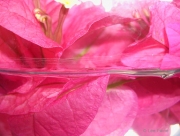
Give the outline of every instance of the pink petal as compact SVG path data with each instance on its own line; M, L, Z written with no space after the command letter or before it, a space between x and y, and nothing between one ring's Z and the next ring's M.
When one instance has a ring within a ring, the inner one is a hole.
M1 90L0 92L1 96L3 96L7 94L18 93L24 94L25 93L30 92L28 91L32 89L41 83L44 79L43 77L35 77L37 78L31 77L27 77L12 75L0 74L0 82L1 80L0 85Z
M104 11L101 6L88 6L88 3L85 3L81 5L76 7L75 7L71 10L70 11L69 15L65 21L64 32L64 40L63 47L68 47L74 43L80 38L88 32L92 32L101 28L106 28L104 27L111 26L117 24L121 24L123 25L129 22L134 21L134 19L122 18L119 13L119 15L114 15ZM77 15L73 13L78 13L78 15ZM91 12L91 14L88 13ZM71 28L73 29L68 29ZM87 16L88 14L88 18ZM84 8L85 7L87 8Z
M69 12L67 17L64 23L65 24L63 27L63 43L62 41L63 47L65 47L66 48L73 44L76 40L80 38L87 33L92 25L96 22L110 15L109 14L109 13L104 12L103 8L101 7L95 6L91 4L87 3L83 3L78 6L73 7Z
M168 2L160 2L156 4L155 4L151 7L152 19L152 30L153 38L164 44L168 44L166 37L165 29L168 24L177 23L179 23L180 19L180 17L178 16L180 13L179 9L175 6L172 4Z
M35 18L33 14L34 6L32 1L25 0L12 0L6 1L4 0L0 2L1 7L0 8L0 12L1 10L0 16L1 20L0 25L9 30L13 32L21 37L38 45L45 48L61 47L61 46L45 36L42 31L40 25ZM87 33L91 25L95 22L100 20L109 15L109 13L104 12L103 8L102 7L98 7L88 3L85 3L78 6L73 7L69 12L67 17L64 23L63 30L63 36L62 45L65 49L66 48L72 44L78 39L86 33ZM54 18L53 24L53 28L56 24L57 26L58 9L60 10L61 5L53 2L45 1L47 0L42 0L41 3L43 3L41 7L48 11L47 12L50 16ZM52 10L54 10L54 13L52 13ZM75 14L74 13L79 13L77 14L79 15ZM73 29L68 29L71 28Z
M130 82L127 82L126 85L130 87L136 92L138 96L139 110L138 115L148 115L156 113L166 109L170 107L176 103L180 100L180 82L179 78L166 79L166 80L159 78L151 77L148 77L144 78Z
M161 66L161 69L176 69L180 67L180 57L168 54L166 54L163 59Z
M9 116L5 114L0 114L0 135L3 136L12 136L12 134L8 125L8 124L7 120Z
M178 124L179 122L179 120L176 116L171 109L173 108L171 107L177 107L175 106L179 104L177 102L176 104L169 108L159 113L163 116L162 117L166 120L166 122L170 125Z
M0 37L0 53L1 51L0 58L0 68L7 70L9 69L12 70L27 68L46 68L48 69L57 67L57 63L49 62L49 60L44 58L56 57L57 55L60 51L58 48L51 48L51 50L46 49L48 48L43 48L24 39L15 34L8 30L0 26L0 32L1 30Z
M99 108L98 112L93 121L85 132L85 133L82 134L82 136L99 136L112 135L123 136L126 132L131 126L137 113L138 109L137 101L137 97L133 90L127 87L123 86L121 87L112 88L108 90L107 89L107 93L102 103L100 108Z
M0 25L1 26L9 30L23 38L36 44L40 46L45 48L60 47L57 43L47 38L43 33L41 29L40 25L36 20L33 14L34 6L32 1L26 0L1 0L0 3L0 16L1 20Z
M180 1L178 0L173 0L173 4L174 4L178 7L180 7Z
M38 113L26 114L28 115L12 116L9 120L9 122L10 128L12 132L13 133L17 135L25 135L29 136L33 135L52 136L66 135L73 136L78 136L84 132L94 118L102 101L105 94L106 86L107 86L108 76L103 76L105 77L93 78L88 78L82 80L85 81L85 84L75 85L72 89L70 85L71 90L68 89L66 93L58 98L58 99L44 110ZM74 80L76 81L70 81L75 83L78 81ZM67 87L63 89L65 89L69 88L67 85Z
M129 66L133 68L156 68L160 67L161 62L166 51L166 47L155 40L152 38L150 37L136 44L129 47L123 52L123 56L121 57L121 61L125 66Z
M180 56L180 51L179 53L180 47L180 42L179 38L180 34L180 29L179 24L168 24L166 28L167 38L168 36L169 48L169 53L173 55Z
M141 136L169 136L170 134L170 127L168 123L166 121L161 115L162 114L156 113L158 114L155 114L147 116L141 116L135 119L134 123L133 124L133 129Z
M85 66L86 68L91 67L98 67L98 68L107 66L116 65L119 61L119 59L123 51L128 45L134 41L133 37L132 37L131 33L126 30L123 30L123 26L119 25L115 25L104 28L97 31L90 32L79 40L69 48L66 50L62 56L62 58L74 58L78 61L79 67L83 67Z
M171 113L172 113L177 120L176 124L177 123L179 123L180 121L180 102L176 104L170 108Z
M0 66L2 68L9 68L13 66L15 68L19 67L19 66L15 60L12 60L12 58L18 58L18 56L15 52L10 49L9 48L7 44L5 44L5 43L0 37L0 63L1 61Z
M10 92L8 93L0 96L0 112L3 113L11 114L12 115L25 114L29 112L38 112L42 110L55 100L62 91L63 85L67 82L65 79L49 78L48 78L44 80L44 78L30 78L28 79L24 78L17 79L19 78L11 76L10 75L8 80L8 76L4 76L3 79L4 81L6 78L7 82L6 80L7 83L1 85L3 92L8 91ZM8 82L12 84L8 88L7 84ZM27 80L26 82L24 81Z

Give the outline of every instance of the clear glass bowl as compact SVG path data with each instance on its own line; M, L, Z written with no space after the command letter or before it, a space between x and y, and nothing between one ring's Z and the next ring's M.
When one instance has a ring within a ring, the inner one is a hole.
M158 68L138 68L140 69L125 66L121 65L115 65L120 61L118 60L113 60L113 64L112 62L109 66L107 62L105 63L101 61L102 57L93 57L95 58L84 58L80 60L82 61L75 59L60 59L56 58L48 59L35 58L37 59L32 58L28 58L14 59L13 58L11 62L4 61L6 62L1 62L1 64L0 73L5 74L13 75L30 76L35 75L49 77L72 77L91 76L110 75L115 75L131 77L142 77L149 76L165 78L169 78L173 76L178 76L180 73L180 69L166 69L164 70L157 67ZM103 57L104 60L107 61L112 61L112 60L111 57ZM18 66L10 69L9 64L14 65ZM83 62L82 64L80 63Z

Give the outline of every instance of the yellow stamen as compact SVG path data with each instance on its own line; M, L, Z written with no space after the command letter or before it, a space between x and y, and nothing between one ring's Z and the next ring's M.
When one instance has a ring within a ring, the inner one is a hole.
M52 37L51 26L51 18L43 11L41 9L35 8L34 11L35 16L38 21L42 23L43 29L46 36L50 38Z
M146 17L150 17L150 13L149 9L145 8L144 7L143 11Z
M65 8L65 7L63 4L60 10L58 22L58 24L54 33L54 38L53 36L54 41L59 42L57 43L61 43L62 37L62 30L63 24L68 13L69 9Z
M145 16L145 22L150 25L150 16L151 16L150 12L148 8L144 8L143 11L143 12Z
M134 11L133 15L135 19L136 18L140 18L141 16L139 12L140 11Z

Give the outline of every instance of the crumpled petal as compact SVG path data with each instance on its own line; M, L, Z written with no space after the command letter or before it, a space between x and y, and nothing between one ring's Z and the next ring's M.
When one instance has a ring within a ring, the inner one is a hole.
M180 13L179 9L173 4L172 4L168 2L157 2L157 3L153 5L150 9L152 16L151 21L152 25L151 30L154 40L155 39L163 44L168 45L167 36L166 38L166 33L165 28L166 30L167 25L175 23L179 23L180 19L179 15Z
M125 86L119 86L121 87L111 88L109 89L99 109L98 108L98 112L94 119L89 126L85 132L80 136L100 136L111 135L113 136L115 134L119 136L123 136L126 132L131 126L136 116L138 109L137 101L137 97L133 90ZM117 129L118 131L118 132L116 131Z
M34 7L33 2L34 1L28 0L1 0L0 3L0 16L1 20L0 25L1 26L9 30L23 38L36 44L42 47L47 48L60 47L57 43L51 40L45 36L41 29L40 25L35 18L33 14Z
M0 68L7 70L10 69L10 70L14 70L18 69L19 70L25 68L35 68L52 67L52 64L49 64L46 58L47 57L48 58L51 56L55 56L55 52L54 49L56 49L56 52L60 51L56 48L52 48L50 52L45 48L43 48L24 39L15 34L8 30L0 26L0 32L1 30L0 37L0 53L1 51L0 58Z
M121 61L125 66L129 66L133 68L159 68L164 55L165 55L167 48L163 45L157 41L155 40L151 37L148 38L143 40L138 43L127 48L126 49L123 53L122 58L121 56Z
M41 77L25 77L21 76L13 75L0 74L0 89L1 87L0 92L0 96L3 96L7 94L18 93L23 94L29 92L29 90L30 90L39 85L45 78Z
M39 22L37 21L32 13L35 7L34 6L33 2L29 0L13 0L5 1L7 0L2 0L0 3L0 9L1 11L0 16L1 20L0 25L9 30L13 32L21 37L38 45L45 48L61 47L59 44L48 38L44 35L41 29ZM63 26L63 35L62 46L66 48L67 47L69 46L86 33L89 29L92 24L97 21L109 15L109 13L104 12L103 8L102 7L94 6L94 5L87 2L77 6L75 6L70 10L66 19ZM55 17L53 23L53 28L56 24L57 26L58 9L58 7L60 11L61 4L57 4L50 2L46 0L41 0L40 3L43 3L42 8L48 9L47 12L50 16ZM54 13L52 13L52 9L56 9ZM76 14L73 13L78 13Z
M36 77L38 78L32 78L28 79L28 77L25 83L18 82L22 84L18 86L17 82L19 78L10 76L9 78L11 85L9 89L6 84L2 84L1 86L4 92L7 91L6 94L0 96L0 112L3 113L12 114L10 115L26 114L30 112L38 112L42 110L55 100L62 91L63 89L63 85L67 83L66 79L48 78L47 79ZM6 77L7 76L4 76L4 81ZM22 79L20 80L26 80L24 79L20 78ZM8 79L7 82L8 84Z
M64 34L63 32L62 46L65 48L66 48L73 44L76 40L80 38L88 32L91 26L92 25L96 22L108 16L110 14L105 12L104 12L103 8L98 6L94 6L94 5L88 2L86 3L80 4L79 6L75 6L70 10L66 19L64 23L63 30ZM76 13L78 14L73 14ZM71 28L73 29L68 29Z
M23 62L21 62L21 61L20 58L24 56L20 53L22 52L17 49L19 49L18 46L16 47L15 45L18 45L19 43L16 38L19 38L17 37L19 36L15 37L15 35L14 34L0 26L0 32L1 30L0 37L0 60L1 64L0 62L0 67L4 69L12 68L12 65L14 69L17 68L19 68L21 64L22 63L23 66ZM29 54L25 54L28 56L29 56ZM38 49L37 52L38 54ZM22 49L23 51L23 48Z
M137 79L131 82L127 82L126 85L133 89L136 93L138 97L139 109L137 116L138 115L148 115L156 113L166 109L169 108L180 100L180 82L179 78L166 79L166 80L160 78L152 77L146 77L141 79Z
M170 134L170 126L166 121L164 117L159 113L157 113L152 115L146 116L140 116L135 119L132 127L133 127L134 130L141 136L169 136Z
M124 30L122 25L119 24L115 25L110 24L113 25L105 28L97 29L99 30L95 31L89 32L89 33L80 39L63 53L62 58L74 58L77 62L79 67L93 68L98 67L105 67L106 65L110 66L117 65L117 64L122 53L125 48L134 41L134 38L131 33L126 30ZM119 20L126 20L124 19L120 19L120 17L119 16ZM106 23L101 22L101 25ZM94 25L99 26L100 26L95 23ZM109 21L112 23L114 22Z
M94 118L98 110L98 109L102 102L105 92L108 80L108 76L104 76L102 77L98 77L82 79L86 82L83 84L77 85L76 83L77 81L71 81L71 83L75 82L76 86L72 88L67 90L65 94L61 95L57 100L42 111L37 113L32 113L24 115L15 116L11 116L8 121L11 130L13 134L20 135L27 135L31 136L35 135L58 136L60 135L63 136L67 135L72 136L78 136L84 132ZM69 86L65 86L67 87L63 89L65 89L69 88ZM83 80L77 80L79 81L83 82L82 81Z

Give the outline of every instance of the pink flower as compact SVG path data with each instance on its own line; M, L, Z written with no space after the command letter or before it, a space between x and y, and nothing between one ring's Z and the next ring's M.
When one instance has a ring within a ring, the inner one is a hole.
M18 70L19 74L22 74L20 70L32 70L29 74L33 71L54 70L68 73L71 70L87 72L94 69L99 70L115 69L152 68L178 68L179 52L179 25L178 27L179 20L174 12L179 13L178 6L172 3L160 2L156 0L143 2L135 1L135 4L121 3L116 7L112 7L111 12L106 12L102 5L96 6L90 1L76 5L69 9L64 6L54 1L40 0L0 0L0 20L0 66L1 70ZM163 136L170 135L169 129L171 124L179 123L179 118L178 114L179 110L180 90L180 81L178 77L165 80L157 77L142 77L142 78L114 75L102 74L98 73L92 76L89 75L76 77L58 75L54 77L35 75L12 75L0 74L0 134L4 135L31 136L39 135L40 136L64 136L68 135L73 136L87 136L112 135L123 136L131 127L139 134L143 136L151 134L143 131L159 129L168 130ZM71 58L73 63L64 62L57 65L59 59L65 60ZM171 117L165 117L167 111L170 111ZM155 135L160 135L159 130ZM171 62L166 64L167 61Z
M109 13L104 11L103 7L99 6L95 6L89 2L84 3L80 5L76 6L69 10L67 10L60 4L56 2L43 0L38 5L38 0L35 0L34 3L28 1L17 1L11 0L9 1L1 1L1 14L0 12L1 21L0 25L7 35L11 35L11 40L5 39L3 34L1 39L3 44L7 44L12 47L7 49L5 48L3 52L2 62L7 65L2 65L3 68L8 68L6 61L8 61L11 63L15 63L16 67L28 67L39 68L48 68L50 64L49 65L45 58L58 58L63 54L62 58L67 58L71 57L76 59L76 56L73 56L77 49L78 54L82 54L81 52L82 48L89 48L91 45L92 54L91 51L81 56L91 58L96 58L96 56L111 56L114 58L110 60L113 62L113 66L117 61L117 59L126 47L131 43L138 39L139 34L136 34L137 30L133 31L127 27L132 23L138 25L137 20L133 18L125 17L123 15L115 13ZM36 59L32 60L27 60L23 58L43 58L42 64L37 65ZM107 42L110 45L105 45L110 48L110 52L102 53L104 51L102 49ZM120 46L119 50L116 50L117 46L114 42L113 48L111 42L116 40ZM86 39L87 36L92 38L88 42L84 43L82 42L87 40ZM91 35L96 34L100 36L96 41L94 36ZM53 69L61 68L63 67L54 66ZM17 60L17 59L21 58L19 66ZM94 65L100 62L94 62L93 59L91 63L95 63ZM16 50L13 48L16 44L17 46ZM101 65L106 66L106 62ZM85 65L82 61L81 66ZM95 48L101 46L98 50ZM107 38L110 34L112 37ZM117 35L116 39L113 35ZM73 50L73 53L68 50ZM110 26L113 28L106 28ZM124 37L122 39L117 37ZM79 44L80 48L76 46ZM144 30L143 28L139 33ZM99 33L102 33L101 37ZM87 43L90 46L86 46ZM72 55L66 55L67 53ZM13 60L10 58L16 58ZM93 41L96 43L91 43ZM91 65L88 67L92 67Z

